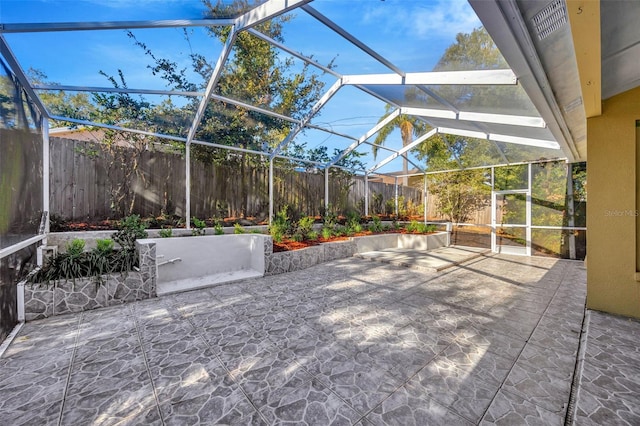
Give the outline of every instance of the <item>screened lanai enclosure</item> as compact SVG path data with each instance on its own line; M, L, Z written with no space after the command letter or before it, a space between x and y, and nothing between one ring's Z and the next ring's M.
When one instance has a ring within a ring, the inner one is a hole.
M0 1L0 6L0 137L0 229L2 328L6 330L15 322L15 283L36 264L36 248L46 242L53 221L100 221L136 213L144 217L175 216L189 229L193 218L251 218L266 224L285 204L302 215L321 216L329 212L453 224L453 241L513 254L584 258L586 234L586 155L583 136L566 122L584 120L581 102L559 108L547 80L563 77L544 75L540 61L531 60L523 46L554 43L565 18L563 1L531 8L530 31L512 28L507 13L522 2L436 2L296 0L182 0L161 5L156 2ZM564 83L565 94L571 93L573 81Z

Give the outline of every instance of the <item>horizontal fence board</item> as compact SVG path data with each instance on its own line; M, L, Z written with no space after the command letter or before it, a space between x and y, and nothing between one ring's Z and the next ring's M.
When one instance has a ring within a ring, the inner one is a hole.
M51 212L69 220L88 220L117 219L123 216L113 206L112 191L118 185L124 184L124 196L120 204L120 211L128 211L146 217L168 213L184 217L186 211L185 204L186 169L183 155L159 150L146 150L139 154L137 172L128 180L126 171L106 155L101 145L95 142L79 141L52 137L50 153L51 165ZM255 217L262 221L268 218L269 200L269 172L268 163L235 167L202 163L191 159L191 215L200 218ZM292 207L297 214L320 215L324 209L325 189L325 173L303 172L275 167L274 172L274 212L286 205ZM364 214L365 185L362 177L344 178L331 174L329 180L329 202L340 214L354 209ZM392 203L395 196L395 185L378 182L369 182L369 212L373 214L394 213L392 211L375 211L373 197L380 197L383 210L386 203ZM422 191L416 188L399 186L398 193L407 202L419 207L422 202ZM135 155L135 151L120 147L129 160Z

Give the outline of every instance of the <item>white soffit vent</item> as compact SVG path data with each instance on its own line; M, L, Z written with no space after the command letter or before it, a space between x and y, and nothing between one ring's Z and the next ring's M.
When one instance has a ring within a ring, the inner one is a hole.
M567 23L567 14L564 0L554 0L532 18L532 23L534 24L539 40L543 40L565 24Z

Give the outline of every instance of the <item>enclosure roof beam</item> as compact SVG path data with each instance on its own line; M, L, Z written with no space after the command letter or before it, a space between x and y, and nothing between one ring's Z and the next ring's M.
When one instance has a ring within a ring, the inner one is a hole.
M341 80L337 80L321 98L316 102L307 116L292 130L289 133L285 138L274 150L271 154L271 159L277 155L302 131L305 126L331 98L342 86Z
M408 73L405 78L405 84L410 85L516 85L518 82L516 75L511 69L495 69L493 70L446 71L431 72Z
M515 85L519 82L511 69L499 69L497 70L446 71L439 72L406 73L406 75L390 74L377 74L343 75L343 83L351 85Z
M547 123L540 117L532 116L519 116L513 115L469 112L461 111L457 112L446 110L409 107L404 107L400 110L402 114L409 115L467 121L518 126L524 127L545 128Z
M401 107L401 113L405 115L410 115L415 116L435 118L441 118L453 120L458 120L458 114L454 111L442 109L417 108L415 107Z
M204 92L162 90L152 89L135 89L125 88L103 87L76 86L66 85L43 84L33 85L34 90L49 91L66 91L89 92L119 93L136 94L146 94L159 95L174 96L197 97L204 96Z
M136 129L127 128L120 126L90 121L55 115L51 115L49 119L60 121L70 122L87 126L102 128L139 134L147 136L156 137L181 142L186 142L186 138L182 137L152 132Z
M367 45L348 32L344 29L309 5L303 5L301 8L329 28L335 32L376 60L400 76L404 76L405 74L402 70L389 61L384 57L376 52Z
M202 98L197 110L188 134L186 144L190 144L193 139L203 117L210 98L213 93L221 75L223 67L231 51L237 35L235 28L231 26L231 31L226 41L218 58L211 76L206 87L205 94Z
M543 118L534 116L520 116L504 114L481 113L460 111L458 114L458 119L461 120L496 124L511 125L523 127L546 128L546 123Z
M559 149L559 145L556 141L528 138L491 133L486 133L478 131L463 130L451 128L439 127L438 132L440 133L456 135L465 137L469 137L516 144L523 145L554 149Z
M332 160L326 166L332 166L336 164L360 145L365 141L378 132L385 126L393 120L400 115L400 110L396 109L372 128L339 154Z
M40 111L45 118L50 118L51 116L49 112L37 94L31 86L29 81L17 60L2 34L0 34L0 53L5 59L9 66L29 97Z
M255 26L261 23L297 8L314 0L267 0L267 1L248 11L242 15L235 19L234 23L237 31L241 31Z
M300 53L273 39L254 29L250 29L246 31L257 37L286 52L299 59L309 64L318 68L323 71L336 77L337 78L342 78L341 74Z
M301 120L297 119L281 114L240 101L214 94L210 98L224 103L228 103L234 105L269 116L281 119L285 121L297 124L302 124ZM306 127L311 128L352 140L357 140L356 138L349 135L347 135L316 125L307 124Z
M466 167L462 167L458 169L452 169L432 171L427 171L420 173L415 173L403 175L409 177L415 176L432 175L446 173L450 173L457 172L465 170L478 170L496 168L501 167L520 166L518 165L538 164L563 161L569 163L569 160L565 157L559 157L555 158L548 158L530 161L526 161L509 163L498 164L494 165L489 165Z
M445 144L447 149L452 156L453 156L460 167L462 167L462 164L457 153L453 150L451 145L448 141L448 140L444 139ZM427 120L426 121L424 118L420 118L431 127L437 130L437 126L435 126Z
M152 137L186 143L187 138L183 137L134 129L126 128L121 126L111 125L95 122L54 115L50 119L61 121L65 121L83 125L133 133L139 134ZM232 151L250 153L267 157L268 153L261 151L253 150L227 145L218 144L194 139L191 143L209 146ZM308 163L320 166L324 166L323 162L297 158L281 155L275 157L291 161ZM348 168L340 166L335 167L347 170L353 170Z
M393 154L385 159L381 161L367 170L367 173L370 173L378 169L387 164L395 159L400 156L404 156L409 151L414 148L426 140L438 133L437 129L432 129Z
M223 26L233 25L234 19L184 19L182 20L160 20L138 21L87 22L34 23L7 23L0 25L0 33L25 33L48 32L95 30L116 30L129 29L168 28Z

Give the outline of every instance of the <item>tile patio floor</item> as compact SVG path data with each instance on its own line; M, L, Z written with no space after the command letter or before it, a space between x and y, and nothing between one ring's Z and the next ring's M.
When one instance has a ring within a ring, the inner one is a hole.
M0 425L86 425L301 424L420 425L525 424L564 425L576 362L584 310L586 272L582 262L502 256L483 256L437 274L354 258L325 263L303 271L262 278L105 309L26 323L0 360ZM593 312L586 316L590 331L580 356L584 373L575 412L578 424L603 424L602 419L639 424L638 323Z

